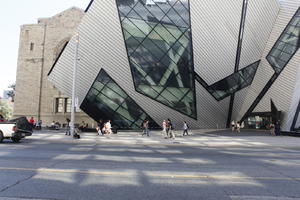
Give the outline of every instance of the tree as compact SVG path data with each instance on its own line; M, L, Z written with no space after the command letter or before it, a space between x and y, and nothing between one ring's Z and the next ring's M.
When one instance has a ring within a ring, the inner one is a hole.
M11 96L12 102L14 102L15 92L15 85L16 87L15 83L12 84L7 87L13 89L9 91L8 92L7 94L10 98Z
M9 105L7 101L3 100L0 99L0 114L6 119L8 119L12 117L12 107L10 106Z

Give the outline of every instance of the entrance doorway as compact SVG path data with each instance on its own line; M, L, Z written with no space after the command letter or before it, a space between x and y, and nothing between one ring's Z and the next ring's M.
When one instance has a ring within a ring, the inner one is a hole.
M263 114L256 115L252 115L247 117L245 121L245 128L254 129L268 129L270 128L270 124L272 121L271 112L269 116L268 114L270 113L265 113L262 115Z

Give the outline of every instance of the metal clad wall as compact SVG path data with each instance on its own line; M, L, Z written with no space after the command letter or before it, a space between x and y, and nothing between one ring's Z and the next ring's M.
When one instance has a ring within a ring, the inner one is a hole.
M242 1L231 0L223 1L208 1L190 0L191 16L191 20L193 39L194 57L195 71L210 85L228 76L234 72L234 67L236 51L242 7L243 3Z
M287 118L294 90L297 72L300 60L300 55L299 50L290 61L272 86L258 105L253 112L261 112L270 111L270 99L272 99L276 106L278 110L283 111L283 115L282 128L286 131L290 129L289 124L291 123L286 120ZM274 26L266 48L263 54L263 58L264 62L259 66L271 72L272 68L267 61L266 58L267 55L273 46L280 36L286 26L300 5L300 0L287 0L282 3L280 11L278 17ZM255 79L266 79L263 73ZM243 105L243 109L247 109L252 104L246 104L248 105ZM253 83L251 87L261 87ZM245 97L248 98L256 98L251 95Z
M171 118L178 128L181 128L182 121L188 121L191 127L212 128L225 126L228 110L229 98L217 102L200 84L196 82L198 120L194 120L135 91L129 65L117 9L114 1L95 0L79 26L80 40L79 55L80 59L78 68L77 89L79 99L81 103L101 68L104 68L109 75L155 120L160 124L163 119ZM190 0L194 55L195 71L210 84L224 78L233 73L238 34L241 15L242 1L231 0L227 1L208 1ZM266 42L278 10L277 0L251 0L249 4L241 61L242 68L260 59L263 51L263 59L258 69L257 74L251 86L237 93L233 115L236 119L244 114L274 72L264 58L279 36L280 32L275 28L272 33L278 36L271 36L266 47ZM74 63L74 55L75 43L73 39L66 48L49 77L49 78L64 94L71 95L72 71ZM266 101L258 108L267 108Z
M259 0L250 0L248 4L246 19L245 29L241 55L240 65L239 69L241 69L256 61L261 59L262 55L276 19L279 11L279 5L277 1L271 0L267 0L263 1ZM272 75L273 71L267 70L261 67L264 62L261 62L260 66L259 66L254 79L252 85L236 93L235 98L233 111L232 118L236 120L240 119L245 111L245 106L254 101L253 97L257 95L260 91L259 90L264 86L266 82ZM245 96L249 96L250 93L252 98L245 98ZM244 110L244 112L240 111Z
M182 121L188 121L191 127L204 127L202 128L216 127L216 123L221 128L225 122L225 113L227 113L226 106L229 102L218 104L209 93L198 85L196 85L198 104L198 120L194 120L184 115L145 96L140 94L135 91L128 61L116 5L114 1L106 1L96 0L93 4L84 18L79 28L80 38L79 56L80 58L78 69L77 82L77 89L79 98L81 103L101 68L104 68L109 75L150 115L154 119L160 124L163 119L170 118L177 127L181 129ZM74 41L72 40L57 63L49 78L61 90L66 94L71 95L72 70L74 59ZM213 100L216 103L209 103ZM216 112L220 114L216 117ZM208 104L210 106L203 106Z
M75 48L74 43L72 38L71 40L66 47L63 53L60 57L48 78L60 91L69 96L71 96L71 91L72 83L71 79L73 71L74 59L74 50Z
M242 51L240 63L240 69L245 67L254 62L260 59L265 48L267 41L270 36L271 32L279 11L279 5L277 1L271 0L249 0L246 18L244 33L244 38L242 46Z
M291 104L288 115L287 114L287 118L286 129L287 129L291 128L291 126L294 119L295 115L300 99L300 65L298 65L298 71L296 79L296 85L295 87L293 96ZM300 126L300 117L298 117L298 120L296 122L295 127L298 127Z
M266 84L274 72L274 71L266 59L267 54L268 54L284 29L295 12L298 8L300 4L299 0L287 0L281 5L279 13L274 25L261 59L262 59L260 66L259 66L257 74L253 81L252 85L248 89L248 94L242 98L245 100L239 110L236 107L236 117L241 118L245 113L251 105L259 93ZM286 123L287 112L289 109L295 84L296 78L297 67L294 67L299 65L300 60L299 51L290 61L289 63L263 98L254 110L254 112L270 112L270 99L272 99L279 110L284 111L283 129L286 130L289 128Z

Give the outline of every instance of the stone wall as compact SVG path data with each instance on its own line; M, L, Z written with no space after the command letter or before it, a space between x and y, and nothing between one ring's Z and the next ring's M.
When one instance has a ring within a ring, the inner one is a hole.
M43 125L50 125L52 121L57 121L62 124L65 123L66 118L70 118L70 113L63 112L61 113L57 113L55 108L56 104L55 98L62 97L68 98L54 87L47 79L47 75L56 59L60 53L66 42L68 42L71 37L76 34L76 29L81 20L84 15L84 11L80 9L73 7L58 14L50 18L42 18L38 19L38 24L25 25L21 26L18 63L16 83L16 92L14 110L14 117L23 116L33 116L36 120L40 119L43 121ZM94 121L82 112L76 113L76 123L87 122L91 127L94 126Z

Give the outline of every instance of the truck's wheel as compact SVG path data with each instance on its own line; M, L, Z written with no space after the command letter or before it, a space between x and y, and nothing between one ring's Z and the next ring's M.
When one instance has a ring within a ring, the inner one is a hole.
M18 143L21 139L22 138L11 138L14 143Z
M4 138L3 134L0 130L0 142L1 144Z

